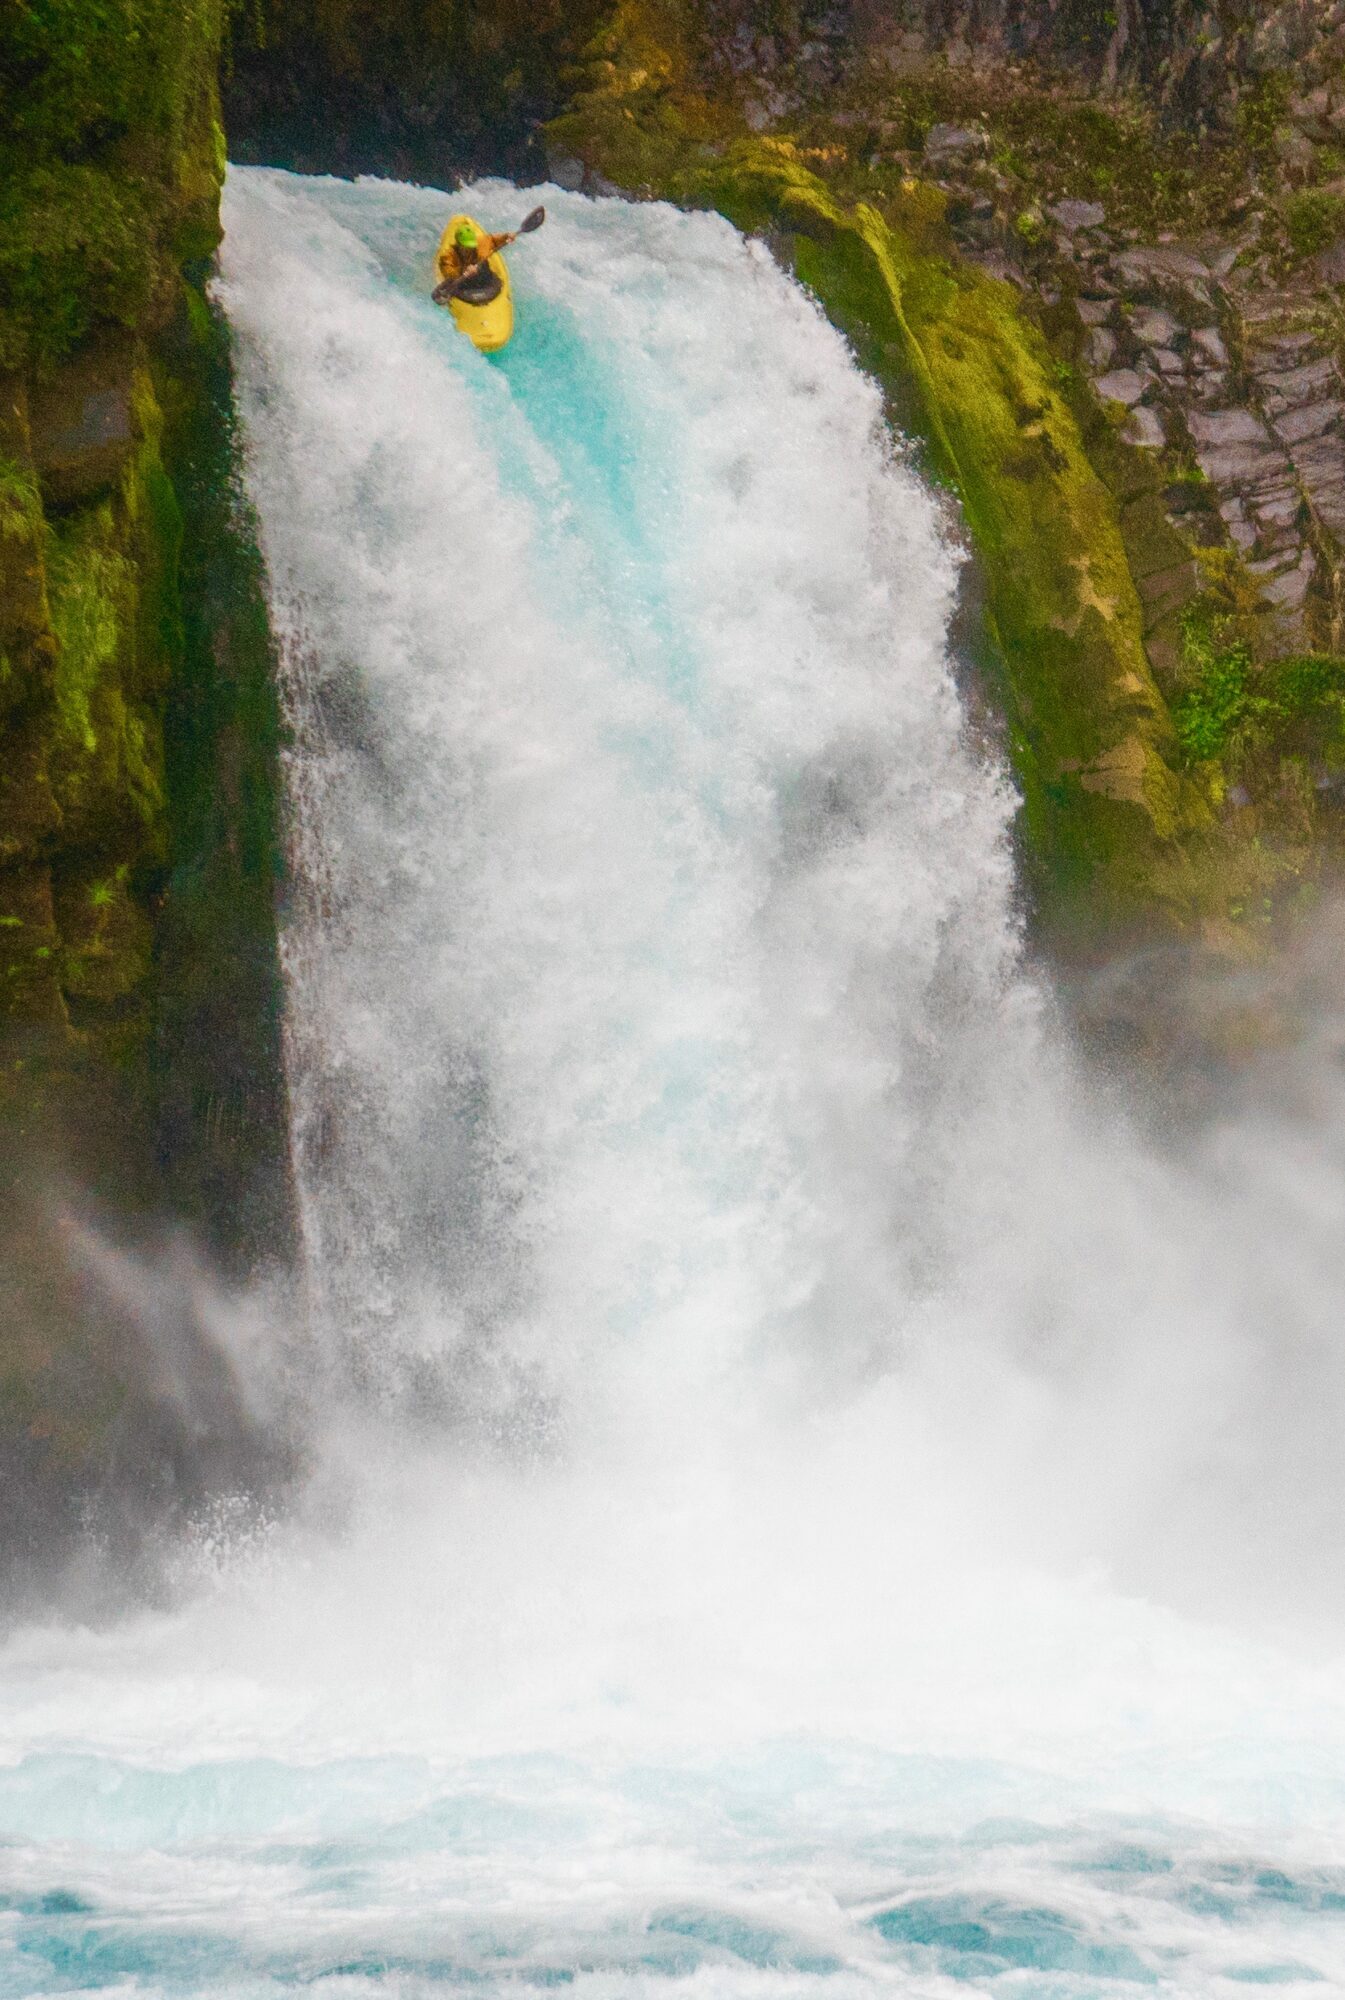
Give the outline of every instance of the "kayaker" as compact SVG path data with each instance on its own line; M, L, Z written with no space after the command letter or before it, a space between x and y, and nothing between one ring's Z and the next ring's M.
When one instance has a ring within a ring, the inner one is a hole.
M517 231L496 235L479 229L468 220L459 225L450 244L440 250L438 261L440 281L433 294L436 302L443 303L453 296L458 286L478 276L494 255L517 240Z

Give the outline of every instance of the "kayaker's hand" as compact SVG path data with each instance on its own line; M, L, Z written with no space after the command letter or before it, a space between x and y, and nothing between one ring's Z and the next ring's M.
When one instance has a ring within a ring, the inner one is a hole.
M435 288L431 296L434 303L443 305L449 303L453 296L456 288L455 280L444 279Z

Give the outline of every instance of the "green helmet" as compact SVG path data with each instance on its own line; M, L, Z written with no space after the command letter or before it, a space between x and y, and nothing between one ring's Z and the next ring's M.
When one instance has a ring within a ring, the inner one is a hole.
M474 248L478 241L478 233L474 225L469 221L464 221L458 227L455 234L455 243L462 248Z

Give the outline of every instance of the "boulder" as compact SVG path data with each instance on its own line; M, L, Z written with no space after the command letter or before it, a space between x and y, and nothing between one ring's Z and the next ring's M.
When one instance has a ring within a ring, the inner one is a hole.
M1229 364L1229 354L1225 343L1217 328L1208 327L1195 330L1192 336L1198 366L1225 369Z
M1206 478L1217 487L1248 486L1279 477L1288 467L1278 449L1267 439L1260 443L1236 442L1224 445L1198 445L1196 455L1198 463ZM1193 412L1188 415L1188 426L1194 427L1200 414Z
M33 458L45 498L61 507L88 498L115 484L129 461L137 440L132 405L133 357L128 349L86 353L34 388L29 407Z
M1317 283L1323 286L1345 285L1345 236L1341 236L1314 259L1313 270Z
M1166 435L1160 418L1154 410L1145 406L1140 406L1133 409L1122 434L1126 441L1142 449L1159 450L1166 445Z
M1130 369L1121 369L1103 376L1096 382L1097 393L1105 401L1118 402L1131 409L1140 403L1149 385L1149 379Z
M959 126L941 123L932 127L926 138L924 156L927 163L936 167L988 155L991 145L989 134L983 128Z
M1334 362L1327 356L1291 369L1258 373L1257 379L1262 389L1294 406L1316 399L1339 385Z
M1154 307L1146 307L1137 311L1132 317L1132 328L1137 338L1147 346L1163 349L1170 348L1182 330L1177 321L1167 311Z
M1296 445L1317 437L1335 425L1345 414L1345 406L1338 400L1328 399L1321 402L1288 411L1274 422L1275 433L1287 444Z
M1111 367L1116 351L1116 336L1105 327L1097 326L1090 330L1085 340L1083 352L1086 367L1095 375L1103 374Z
M1270 447L1271 440L1259 418L1248 409L1235 408L1211 413L1193 412L1188 419L1189 428L1196 443L1221 448L1244 444Z
M1265 595L1279 610L1297 613L1302 610L1315 574L1315 559L1309 553L1293 568L1273 576L1263 585Z
M1100 204L1081 200L1065 199L1050 206L1047 211L1051 219L1070 234L1102 227L1106 221L1106 211Z
M1329 86L1323 85L1290 104L1289 116L1292 123L1314 143L1328 143L1332 136L1332 100Z

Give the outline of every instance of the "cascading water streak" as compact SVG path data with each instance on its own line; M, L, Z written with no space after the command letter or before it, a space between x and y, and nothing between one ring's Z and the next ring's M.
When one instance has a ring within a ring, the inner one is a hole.
M513 254L521 330L500 357L479 357L426 297L445 194L233 172L220 296L235 326L249 496L258 513L284 663L293 877L285 940L288 1056L312 1328L276 1339L302 1366L318 1467L306 1506L222 1557L206 1545L174 1608L103 1632L28 1630L0 1651L0 1806L7 1990L217 1994L571 1984L590 1994L1114 1994L1142 1984L1182 1996L1345 1979L1345 1724L1335 1658L1341 1533L1343 1093L1326 1061L1293 1116L1247 1103L1164 1157L1076 1069L1019 952L1003 778L969 743L945 652L955 567L933 504L886 434L879 395L804 293L720 219L547 192L548 225ZM490 227L517 220L515 190L474 189Z

